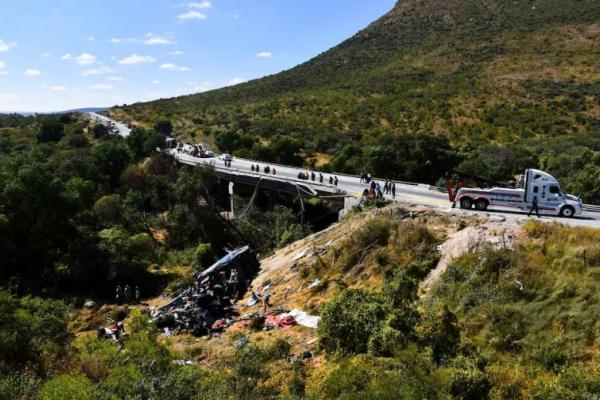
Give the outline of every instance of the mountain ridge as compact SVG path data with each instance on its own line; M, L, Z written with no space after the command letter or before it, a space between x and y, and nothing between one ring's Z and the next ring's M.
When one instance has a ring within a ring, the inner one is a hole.
M465 171L488 175L496 180L509 179L525 167L534 166L548 169L561 179L572 173L561 171L551 160L562 154L565 148L583 147L592 152L600 152L600 72L595 66L600 53L600 3L593 0L476 1L472 0L407 0L397 2L392 10L342 43L289 70L239 85L209 92L110 109L109 114L132 124L149 128L160 119L167 118L173 121L177 135L187 140L201 140L232 154L267 161L285 161L277 157L277 146L268 146L282 137L290 138L295 152L302 154L307 166L357 173L366 168L384 176L410 180L415 178L408 149L419 145L413 142L433 136L442 152L453 151L455 161L426 172L432 182L460 163ZM382 157L380 148L393 147L395 152ZM571 187L577 192L586 192L581 188Z

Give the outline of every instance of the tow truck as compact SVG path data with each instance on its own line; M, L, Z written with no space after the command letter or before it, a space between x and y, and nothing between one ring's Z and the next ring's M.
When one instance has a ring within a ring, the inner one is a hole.
M583 212L581 198L564 193L557 179L548 173L537 169L527 169L524 174L514 184L505 184L471 174L455 171L447 172L446 177L446 182L449 198L453 208L458 204L462 209L470 209L474 208L480 211L484 211L493 206L514 208L524 211L530 210L533 205L533 198L537 198L538 209L542 212L569 218L579 215ZM475 188L463 187L463 183L460 178L454 188L452 178L453 174L479 183L492 184L490 188Z

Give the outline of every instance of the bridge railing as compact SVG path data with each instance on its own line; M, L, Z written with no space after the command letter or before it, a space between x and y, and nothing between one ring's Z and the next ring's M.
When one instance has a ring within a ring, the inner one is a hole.
M288 183L292 182L298 184L309 187L319 187L324 189L324 191L343 194L344 192L334 185L331 185L327 183L321 183L317 181L308 180L304 180L296 178L282 178L276 175L251 171L244 169L220 166L212 159L205 159L192 156L184 153L185 157L181 157L181 155L173 154L179 161L189 165L195 165L202 164L209 165L221 172L231 172L240 175L250 176L258 178L268 178L271 180L279 181L284 183ZM267 164L272 166L275 164Z
M190 161L184 158L178 157L181 161L188 161L187 163L194 165L201 163L210 165L223 171L232 171L241 174L258 177L264 177L268 175L270 179L288 182L292 181L300 184L323 187L329 191L340 191L336 186L309 180L303 180L295 178L280 178L275 175L270 175L263 173L250 171L237 168L224 167L217 165L214 161L210 162L204 161L204 159L194 157L192 158L203 161ZM445 189L429 185L403 181L394 180L395 183L413 186L435 191L445 192ZM583 204L582 209L587 212L600 213L600 205ZM329 175L358 179L359 177L348 174L338 173L333 172ZM281 168L289 168L291 167L272 163L264 163L262 164ZM252 163L257 161L244 159L238 157L238 159L250 162ZM193 156L185 154L188 158Z

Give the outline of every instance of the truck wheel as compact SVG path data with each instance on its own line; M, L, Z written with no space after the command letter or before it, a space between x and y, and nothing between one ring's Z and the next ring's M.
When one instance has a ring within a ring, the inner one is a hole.
M475 204L476 209L480 211L484 211L487 209L488 205L487 201L483 200L478 200Z
M572 206L564 206L560 211L560 216L563 217L569 218L573 217L575 212Z
M472 200L467 198L465 198L460 200L460 207L463 209L471 209L473 204Z

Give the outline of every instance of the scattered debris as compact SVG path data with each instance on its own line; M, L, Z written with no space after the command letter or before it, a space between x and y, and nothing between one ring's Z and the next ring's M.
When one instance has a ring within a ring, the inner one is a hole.
M124 326L123 322L118 322L111 320L109 320L110 325L106 327L99 327L97 331L97 337L100 339L111 339L117 342L122 337L126 335Z
M524 285L519 280L515 280L515 284L516 282L519 287L519 290L522 291L524 290Z
M152 316L160 328L168 327L172 335L183 331L200 336L210 334L217 320L225 320L226 322L217 324L217 329L222 329L230 321L235 321L233 309L233 304L247 289L250 285L251 279L258 269L259 264L255 256L247 246L232 251L209 268L196 274L194 282L191 286L185 289L168 304L152 312Z
M192 365L196 364L192 361L190 360L174 360L170 363L177 365L183 366L188 365Z
M246 307L252 307L254 306L258 303L259 299L257 295L254 291L252 291L252 295L251 297L245 304Z
M283 316L289 316L293 317L298 324L307 327L315 329L317 328L320 320L320 316L313 316L309 315L305 312L295 309L287 313L281 314Z
M321 282L317 277L309 286L308 288L313 288L318 286Z
M301 259L308 255L307 252L308 254L309 249L307 248L301 252L296 255L292 260L292 261L296 261Z
M248 343L249 341L249 337L246 335L244 335L241 339L237 340L234 344L234 347L239 350L239 349L243 349Z

